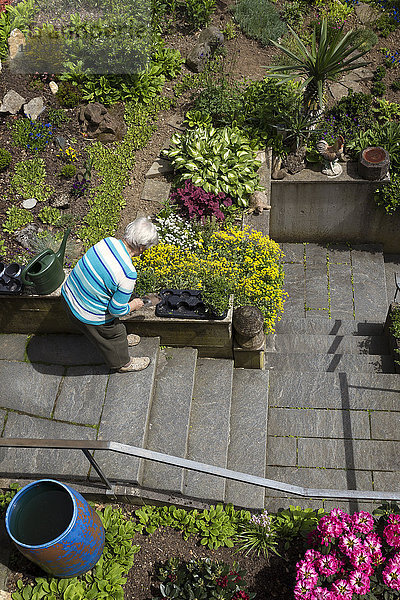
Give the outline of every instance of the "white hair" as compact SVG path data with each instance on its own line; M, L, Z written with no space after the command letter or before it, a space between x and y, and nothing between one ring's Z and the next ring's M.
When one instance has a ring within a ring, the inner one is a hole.
M146 249L158 243L158 233L156 227L147 217L140 217L128 224L124 233L124 238L131 247L144 246Z

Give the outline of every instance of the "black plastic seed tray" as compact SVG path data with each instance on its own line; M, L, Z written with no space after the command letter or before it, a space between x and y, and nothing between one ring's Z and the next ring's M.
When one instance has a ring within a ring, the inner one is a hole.
M0 294L21 294L23 285L20 277L21 269L20 265L16 263L12 263L7 266L4 263L0 262Z
M155 314L160 317L164 317L190 319L200 319L207 320L211 319L220 320L226 318L227 310L221 315L217 315L212 311L206 308L202 300L200 291L196 290L187 290L165 289L160 292L161 302L156 305Z

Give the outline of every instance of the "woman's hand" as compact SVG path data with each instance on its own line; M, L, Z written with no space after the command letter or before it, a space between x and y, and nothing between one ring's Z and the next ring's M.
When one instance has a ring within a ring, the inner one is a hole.
M130 308L130 312L140 309L144 305L143 301L139 298L135 298L128 303Z

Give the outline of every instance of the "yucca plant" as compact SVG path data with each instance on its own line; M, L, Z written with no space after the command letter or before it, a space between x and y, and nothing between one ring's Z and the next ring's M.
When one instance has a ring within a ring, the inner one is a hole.
M324 108L324 94L327 81L335 80L337 76L367 64L368 63L358 61L368 50L358 50L361 43L355 32L351 31L345 34L340 29L332 38L328 39L327 19L323 18L319 33L316 25L313 31L311 43L311 49L308 49L292 28L288 27L296 42L296 51L292 51L274 41L269 41L293 60L295 64L269 67L267 71L267 77L279 79L280 84L298 76L303 79L300 89L304 90L304 108L305 112Z

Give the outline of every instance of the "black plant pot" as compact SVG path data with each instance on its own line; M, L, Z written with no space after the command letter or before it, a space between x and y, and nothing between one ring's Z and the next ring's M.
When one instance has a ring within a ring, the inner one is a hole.
M211 320L222 320L227 316L227 310L222 314L218 314L214 311L207 309L202 300L200 291L196 290L187 290L165 289L160 292L162 300L156 307L155 312L156 316L163 317L188 319Z

